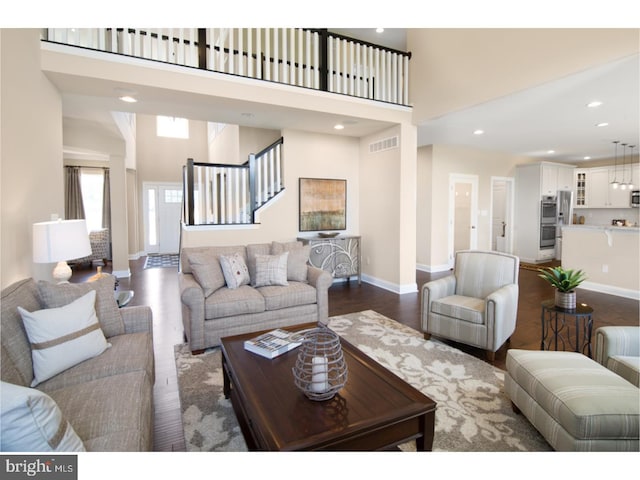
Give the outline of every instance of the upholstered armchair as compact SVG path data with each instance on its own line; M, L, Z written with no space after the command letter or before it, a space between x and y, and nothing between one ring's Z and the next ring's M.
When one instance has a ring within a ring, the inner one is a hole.
M637 387L640 387L640 327L634 326L605 326L597 329L595 333L595 360L602 365L626 379Z
M421 291L421 327L427 339L432 335L444 338L486 350L488 361L494 362L495 353L510 337L515 330L519 291L518 284L519 258L513 255L493 251L465 250L456 253L453 274L424 284Z

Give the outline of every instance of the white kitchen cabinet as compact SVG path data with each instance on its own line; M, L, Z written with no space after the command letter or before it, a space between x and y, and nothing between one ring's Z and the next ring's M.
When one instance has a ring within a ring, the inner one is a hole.
M541 184L541 195L556 195L558 190L574 190L574 166L568 166L542 162L540 165Z
M574 184L573 186L574 177L574 173L575 167L571 166L559 166L557 173L557 190L574 190Z
M588 206L588 200L587 189L590 178L589 169L576 169L574 179L575 177L574 203L574 207L580 208L584 208Z
M587 206L590 208L629 208L630 204L630 195L629 190L615 189L611 187L611 183L615 178L618 182L629 181L630 177L629 169L627 168L626 178L622 169L618 168L616 172L615 167L597 167L589 169L588 186L588 199Z

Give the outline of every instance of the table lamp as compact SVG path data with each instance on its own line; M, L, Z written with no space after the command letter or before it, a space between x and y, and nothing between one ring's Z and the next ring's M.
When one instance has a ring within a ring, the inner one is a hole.
M53 278L60 283L68 281L72 274L71 269L66 261L87 256L92 253L89 237L85 220L55 220L57 221L42 222L33 224L33 262L38 263L49 263L58 262L53 271Z

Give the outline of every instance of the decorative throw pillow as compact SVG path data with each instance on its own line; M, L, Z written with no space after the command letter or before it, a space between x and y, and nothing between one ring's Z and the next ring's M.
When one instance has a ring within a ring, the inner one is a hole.
M286 252L279 255L256 255L256 272L255 285L256 287L276 285L283 286L288 285L287 278L287 261L289 253Z
M188 255L188 260L194 277L203 289L204 296L207 297L220 288L225 287L225 279L218 256L202 252L195 252Z
M125 333L124 322L119 308L114 296L115 280L114 275L104 275L95 281L84 283L66 283L54 284L43 281L37 282L38 289L44 308L55 308L64 306L93 290L97 291L95 308L97 316L105 336L109 337Z
M31 344L34 375L32 387L81 362L100 354L111 345L107 342L98 322L94 307L96 296L95 290L90 292L66 306L30 312L18 306L28 338Z
M268 243L263 243L259 244L248 244L246 247L246 253L247 265L251 281L251 285L255 287L256 263L255 259L257 254L263 255L267 255L271 254L271 245Z
M1 382L0 387L1 405L1 417L2 430L0 450L4 452L42 452L46 451L57 452L86 451L84 445L53 399L46 394L36 389L20 386L5 382Z
M279 254L286 251L289 252L287 271L287 279L290 281L307 282L307 271L311 245L303 245L299 242L290 242L286 243L272 242L271 254Z
M250 283L250 278L248 269L244 259L240 254L235 253L231 255L220 255L219 260L227 286L231 289L235 289L242 285L246 285Z

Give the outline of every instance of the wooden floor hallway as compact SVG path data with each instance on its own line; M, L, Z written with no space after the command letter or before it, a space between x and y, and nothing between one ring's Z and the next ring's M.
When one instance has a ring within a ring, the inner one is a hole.
M130 262L131 278L119 279L119 290L131 289L136 293L130 305L148 305L152 308L154 321L154 344L156 367L156 383L154 389L155 413L155 451L185 451L185 444L182 430L174 356L174 345L184 342L178 288L176 267L144 268L146 257ZM419 293L399 295L366 283L359 284L355 281L336 283L329 289L329 316L371 309L388 317L419 330L420 314ZM537 276L537 272L521 268L519 279L520 290L517 326L508 348L540 349L540 305L543 300L554 297L552 288ZM578 289L578 302L589 304L594 310L594 329L606 325L640 325L639 301L635 300L586 290ZM95 273L95 268L74 269L72 282L82 282ZM450 274L446 272L433 274L417 271L418 290L427 281ZM504 370L507 346L497 352L494 365ZM476 349L450 342L454 346L482 359L484 354ZM110 264L103 271L110 272Z

